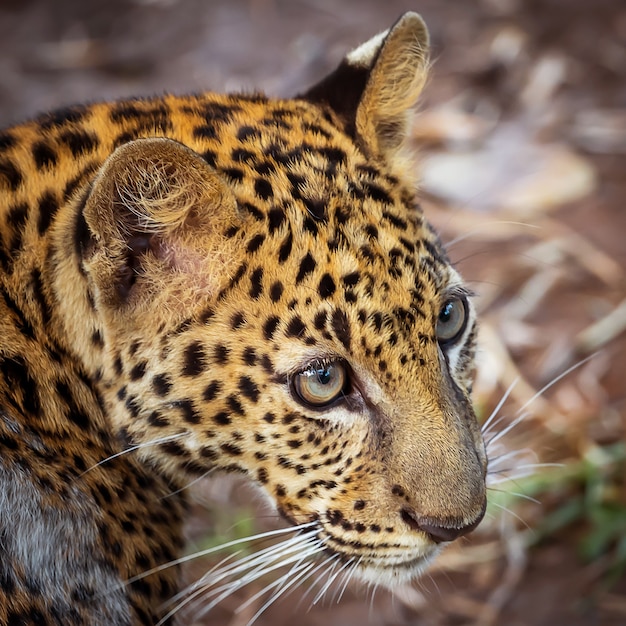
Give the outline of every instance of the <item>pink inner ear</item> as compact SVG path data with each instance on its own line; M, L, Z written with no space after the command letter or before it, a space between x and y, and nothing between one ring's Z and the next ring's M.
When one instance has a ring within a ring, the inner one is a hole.
M207 268L209 254L203 255L195 248L175 239L155 237L155 242L151 248L158 258L162 260L169 268L187 274L193 274L197 275L206 270Z

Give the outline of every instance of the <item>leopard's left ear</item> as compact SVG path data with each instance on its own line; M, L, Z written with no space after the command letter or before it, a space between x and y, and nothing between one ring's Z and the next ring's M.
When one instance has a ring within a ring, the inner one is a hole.
M335 71L307 91L301 98L330 106L343 120L347 131L366 149L374 154L389 158L402 145L408 133L411 109L416 103L426 80L429 61L429 37L426 25L417 13L410 12L404 14L392 28L372 38L347 55Z

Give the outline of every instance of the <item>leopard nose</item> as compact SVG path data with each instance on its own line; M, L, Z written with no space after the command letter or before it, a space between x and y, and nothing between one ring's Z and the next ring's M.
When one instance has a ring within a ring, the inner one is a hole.
M409 509L405 508L401 510L401 516L404 522L411 528L426 533L434 543L450 542L473 531L483 519L486 508L486 502L479 515L470 524L454 525L449 525L444 522L420 516Z

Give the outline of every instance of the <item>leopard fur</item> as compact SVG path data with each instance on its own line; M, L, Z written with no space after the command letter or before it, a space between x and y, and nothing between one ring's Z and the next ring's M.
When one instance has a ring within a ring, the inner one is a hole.
M179 589L177 567L159 568L182 553L186 483L214 469L243 473L258 485L284 518L294 524L312 521L325 552L342 560L358 557L360 578L390 586L418 575L442 544L472 530L484 514L486 458L470 400L476 317L467 291L417 204L412 169L404 148L410 112L422 89L428 66L428 35L420 16L409 12L389 30L349 54L334 73L294 99L276 100L258 94L170 96L66 107L0 133L0 624L155 624L164 617L163 603Z

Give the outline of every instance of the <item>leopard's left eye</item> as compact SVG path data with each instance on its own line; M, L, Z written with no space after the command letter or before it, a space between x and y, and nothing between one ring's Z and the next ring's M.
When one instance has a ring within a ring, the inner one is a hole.
M437 339L440 345L446 345L454 342L459 339L465 330L468 319L468 306L465 298L453 298L444 303L440 311L437 322L436 329Z
M320 408L328 406L348 392L349 379L346 365L340 362L320 362L312 362L306 369L295 374L292 379L292 387L297 399L307 406L314 408Z

